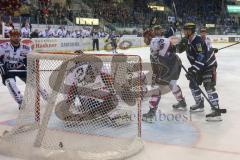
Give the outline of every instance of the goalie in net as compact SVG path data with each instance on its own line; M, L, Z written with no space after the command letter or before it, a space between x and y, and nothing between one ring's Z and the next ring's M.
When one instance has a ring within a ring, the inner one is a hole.
M129 105L133 105L136 103L135 100L138 96L136 92L142 92L137 87L147 79L142 73L140 78L138 74L134 82L130 78L128 74L132 75L134 71L142 72L137 69L138 70L134 70L137 64L131 65L127 65L126 58L121 57L121 54L112 58L112 68L111 72L103 65L100 69L97 67L95 62L83 61L79 62L75 62L75 65L68 71L67 76L65 80L67 84L66 90L66 100L61 103L55 108L55 112L58 118L64 121L71 122L80 122L89 120L93 120L104 116L111 120L111 124L115 126L125 125L130 123L133 113L127 107L121 106L120 101L124 100L123 101ZM117 80L120 71L123 73L121 78ZM84 53L81 51L74 52L84 56ZM115 59L117 61L117 65L113 66ZM142 82L138 82L141 77Z
M28 72L27 86L25 92L25 98L23 102L24 107L19 114L17 121L17 125L10 131L0 137L0 154L8 155L25 159L57 159L61 160L72 159L86 159L90 160L105 159L125 159L136 154L142 150L143 146L141 138L141 101L139 93L141 81L139 80L141 60L139 56L132 55L88 55L84 54L80 55L65 54L35 53L28 56ZM39 86L41 85L48 90L49 96L48 101L40 101ZM133 112L137 117L130 117ZM136 76L136 79L132 78Z

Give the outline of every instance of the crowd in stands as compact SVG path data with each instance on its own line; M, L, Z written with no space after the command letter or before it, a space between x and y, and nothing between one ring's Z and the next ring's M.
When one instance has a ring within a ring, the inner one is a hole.
M119 3L115 1L109 0L81 0L92 9L88 12L92 12L93 18L105 19L105 25L112 24L120 24L124 27L133 25L138 26L145 25L143 26L148 26L153 18L158 17L161 25L169 23L167 21L168 16L174 16L174 12L155 12L146 5L152 0L133 0L134 3L131 5L127 3ZM228 14L226 10L226 3L222 4L222 1L218 0L197 0L193 1L183 0L177 0L179 1L174 1L176 6L177 14L183 25L186 22L191 21L195 22L198 26L202 26L208 23L218 25L222 29L221 33L227 34L230 32L237 32L240 22L240 18L236 18ZM66 24L65 20L67 19L74 23L74 17L75 15L71 9L70 5L65 5L58 3L53 2L53 0L38 0L38 3L32 5L29 0L21 0L22 2L21 6L19 10L16 14L29 19L31 16L31 23L50 24ZM89 29L84 29L76 31L71 32L67 30L66 34L66 38L75 34L81 37L86 37L87 33L90 32ZM34 32L36 36L36 30L32 31L29 22L23 25L21 30L25 32ZM172 0L162 0L160 1L172 10ZM6 30L13 28L12 22L6 22ZM57 30L65 30L64 29L55 29L55 36L57 36ZM38 36L42 36L45 35L40 32ZM30 35L28 33L28 38ZM81 8L78 10L81 11Z
M227 13L226 4L229 4L230 2L225 3L227 2L225 0L223 4L222 5L222 0L211 0L213 1L205 0L196 0L192 1L186 0L177 0L179 1L174 1L176 6L178 17L180 17L182 22L184 23L190 21L195 22L198 26L202 26L206 24L213 24L221 26L223 30L235 30L240 23L240 19L236 19L232 16L231 16ZM172 3L166 3L170 8L172 7ZM165 0L168 1L170 0Z
M58 3L54 3L50 0L39 0L38 6L36 10L35 11L34 15L35 15L34 19L39 23L44 24L66 24L66 22L65 18L67 18L71 21L73 21L73 15L72 10L68 7L70 6L65 6L62 4Z
M93 30L97 31L99 35L100 38L103 38L109 35L101 29L96 29L92 27L90 27L84 26L79 28L81 29L76 29L71 31L66 29L66 27L65 26L61 26L57 28L51 27L49 24L45 30L40 31L37 29L32 29L32 26L28 20L26 20L21 26L20 30L22 39L23 38L66 38L64 37L71 38L84 38L91 37L91 34ZM10 22L5 23L4 30L4 36L5 38L9 38L9 33L13 28L14 30L14 26L11 20L8 21Z
M140 1L139 1L135 4L139 4L138 6L132 5L134 6L129 6L127 3L117 4L113 2L104 1L100 0L96 0L92 2L91 3L91 7L93 8L93 12L95 16L95 17L106 20L108 23L115 24L119 24L123 26L134 25L149 25L151 17L157 14L152 12L152 10L148 8L146 3L140 3ZM161 20L164 21L164 19ZM162 14L164 13L159 13Z

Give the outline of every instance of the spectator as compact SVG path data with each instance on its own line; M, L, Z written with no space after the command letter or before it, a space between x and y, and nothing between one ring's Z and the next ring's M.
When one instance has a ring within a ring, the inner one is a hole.
M51 26L48 26L48 29L45 30L46 34L46 37L50 37L48 38L54 37L54 33L55 35L53 28L52 30Z
M9 33L10 31L14 29L14 27L12 23L10 22L12 21L8 22L7 22L4 27L4 37L6 38L10 38Z
M21 28L21 34L22 38L29 38L30 36L30 26L28 22L26 22L24 27Z
M27 18L23 24L22 22L21 28L25 27L26 24L28 24L31 32L32 28L32 26L28 19Z
M61 38L66 37L67 32L64 27L65 26L60 26L62 27L59 27L58 31L57 29L56 37Z
M72 38L77 38L77 32L79 31L76 30L72 32L71 35Z
M38 38L39 36L38 30L36 28L30 35L31 38Z

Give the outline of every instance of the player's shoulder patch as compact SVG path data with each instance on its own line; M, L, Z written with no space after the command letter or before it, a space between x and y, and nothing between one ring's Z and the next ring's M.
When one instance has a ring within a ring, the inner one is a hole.
M198 52L202 52L203 51L202 44L201 43L197 43L196 45L197 49Z
M7 49L10 44L9 42L5 42L0 44L0 48L6 49L6 47Z
M202 47L203 42L202 38L198 35L197 34L194 40L194 43L196 47L197 51L198 52L202 52L203 50L203 45Z

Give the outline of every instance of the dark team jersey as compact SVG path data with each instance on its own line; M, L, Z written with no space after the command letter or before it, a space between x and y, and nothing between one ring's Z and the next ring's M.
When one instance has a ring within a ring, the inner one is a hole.
M110 38L110 40L115 42L117 38L118 37L114 34L110 34L108 38L109 40Z
M187 53L187 57L190 63L196 70L196 71L200 71L206 68L208 68L212 66L216 66L217 64L216 59L214 53L211 52L213 51L208 51L207 45L206 44L199 35L194 35L192 42L188 41L186 52Z

